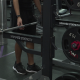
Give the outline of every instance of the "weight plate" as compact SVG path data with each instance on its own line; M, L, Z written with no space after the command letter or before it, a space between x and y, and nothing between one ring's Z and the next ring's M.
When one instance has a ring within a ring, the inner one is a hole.
M63 75L72 75L76 77L78 77L76 78L80 80L80 73L76 72L70 72Z
M64 75L63 75L55 79L56 80L80 80L78 78L72 75L68 74Z
M63 75L63 80L80 80L78 78L72 75L66 74L68 75Z
M74 27L69 29L64 33L64 34L62 38L62 45L63 51L66 57L73 62L78 63L80 63L80 27ZM74 44L75 44L75 45L74 46Z

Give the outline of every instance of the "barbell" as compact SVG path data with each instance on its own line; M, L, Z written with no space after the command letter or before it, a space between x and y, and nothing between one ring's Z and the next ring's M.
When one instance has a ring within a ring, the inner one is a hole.
M24 24L26 25L18 26L14 27L5 29L1 29L0 32L4 32L16 29L24 27L27 27L32 25L36 25L38 23L36 22L31 22L33 23Z

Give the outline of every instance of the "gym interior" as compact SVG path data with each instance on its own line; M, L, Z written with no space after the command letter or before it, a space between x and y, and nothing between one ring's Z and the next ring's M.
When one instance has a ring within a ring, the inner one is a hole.
M57 48L57 50L55 50L55 56L52 60L52 79L42 79L45 80L79 80L80 78L73 79L73 77L69 79L59 79L59 77L67 73L72 72L78 72L79 76L80 74L79 75L80 70L80 67L79 60L75 59L73 61L73 59L70 55L68 59L68 55L64 55L67 54L65 50L63 50L63 47L64 45L62 41L64 41L61 39L64 39L63 36L66 31L72 28L76 25L79 27L78 22L80 18L79 19L80 15L79 13L80 6L79 7L78 9L76 6L75 10L68 7L68 6L64 0L53 0L57 3L55 4L56 6L56 12L54 13L58 13L54 16L58 17L58 21L60 19L64 20L63 23L61 22L60 24L67 24L65 25L57 25L57 23L53 29L53 34L55 37L55 43L54 43ZM13 39L3 38L3 34L1 31L0 36L0 80L28 80L27 77L28 77L34 74L35 73L29 73L26 75L21 75L16 73L12 68L14 64L15 60L15 40ZM40 14L37 8L33 2L34 8L34 15L37 20L36 33L37 36L42 36L43 34L43 28L41 24L38 20L38 18L40 15ZM11 28L11 9L12 5L11 4L11 0L6 0L6 6L7 22L7 26L5 28L1 27L1 25L0 26L0 30L1 29ZM27 56L27 55L25 51L23 51L22 54L21 60L23 64L25 67L26 69L27 65L27 61L28 63ZM34 55L34 59L35 63L41 67L42 67L42 57L37 55ZM35 43L34 46L34 50L41 51L41 44L39 44ZM64 23L64 21L68 20L66 21L71 20L72 20L76 22L76 24L72 24L73 22L71 24L71 21L69 26L65 21ZM73 4L68 1L70 1L76 2L74 0L66 0L69 4L69 5ZM44 1L46 1L45 0L41 1L41 5L44 5ZM80 4L79 0L76 0L77 3L80 5ZM73 55L77 54L76 51L72 50L76 53ZM72 16L70 16L70 14L75 14ZM77 40L79 41L79 34ZM31 79L29 80L33 80L35 79ZM62 18L67 17L64 19ZM0 22L0 24L1 24L3 23ZM69 59L70 57L71 59L71 60ZM1 1L0 4L1 6ZM47 47L47 42L46 45ZM1 13L0 14L1 17ZM67 39L69 39L68 37ZM37 78L36 80L38 80ZM1 12L1 9L0 11ZM74 38L74 35L73 36Z

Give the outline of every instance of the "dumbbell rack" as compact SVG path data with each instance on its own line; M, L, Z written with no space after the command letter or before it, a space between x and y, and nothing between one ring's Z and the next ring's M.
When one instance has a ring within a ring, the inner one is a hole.
M0 31L2 28L2 30L7 28L7 14L6 11L7 13L6 8L6 0L0 0ZM7 39L3 38L3 32L0 32L0 45L8 44L7 43Z

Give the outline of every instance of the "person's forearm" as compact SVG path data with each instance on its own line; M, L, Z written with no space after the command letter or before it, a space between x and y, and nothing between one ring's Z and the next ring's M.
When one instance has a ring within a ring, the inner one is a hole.
M20 15L19 5L18 0L13 0L13 4L15 11L16 15Z
M40 13L42 13L41 7L40 0L34 0L34 2Z

